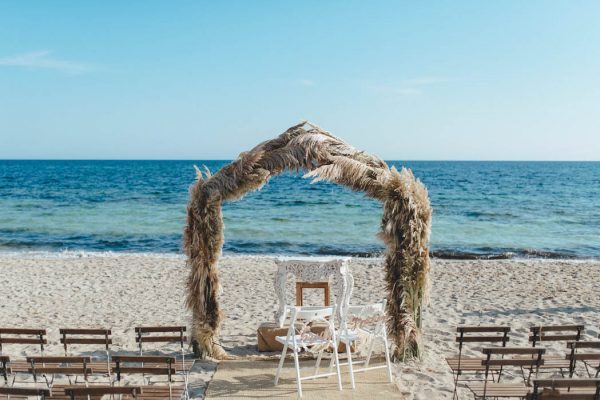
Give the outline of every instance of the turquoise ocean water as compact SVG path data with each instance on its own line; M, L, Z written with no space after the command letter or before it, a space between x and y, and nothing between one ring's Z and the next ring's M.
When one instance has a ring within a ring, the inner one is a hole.
M44 252L85 251L180 253L189 185L195 180L193 165L206 165L214 172L228 161L16 161L0 161L0 252L40 251ZM600 162L492 162L390 161L392 165L409 167L428 187L434 211L431 247L434 256L450 258L497 257L600 258ZM224 254L377 255L384 249L374 234L378 231L381 208L377 202L333 184L321 183L312 185L298 175L286 174L271 180L261 191L248 194L244 199L224 205L225 233Z

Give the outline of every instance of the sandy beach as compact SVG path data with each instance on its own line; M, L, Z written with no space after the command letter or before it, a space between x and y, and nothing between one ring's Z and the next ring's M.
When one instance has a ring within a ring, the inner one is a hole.
M425 350L423 361L398 364L395 369L396 382L402 394L399 398L413 399L450 398L453 389L451 373L443 357L455 352L454 331L457 324L506 324L514 328L511 341L515 345L527 345L528 327L533 325L582 323L586 325L585 335L589 338L597 337L600 332L600 298L597 291L600 280L600 263L588 261L502 260L486 261L453 261L434 259L432 263L430 302L426 308L424 319L424 336ZM29 255L0 255L0 284L3 294L0 310L1 326L46 327L49 334L48 354L60 354L63 348L58 341L58 329L62 327L112 327L116 350L135 350L133 327L137 325L172 324L189 324L189 316L184 304L184 285L187 274L184 257L153 255L87 255L83 253L57 257ZM277 302L273 287L275 264L270 257L235 256L222 258L220 266L223 293L220 300L225 316L222 332L222 345L232 354L242 357L256 356L256 329L261 322L272 321ZM356 259L351 262L355 285L352 303L378 302L384 292L383 271L380 258ZM194 397L202 397L204 389L214 370L214 362L198 362L194 385ZM13 354L8 347L4 352L18 357L33 349L24 348L21 354ZM319 302L320 293L309 294L309 301ZM467 390L461 390L460 398L469 398ZM288 298L292 302L293 292L290 283Z

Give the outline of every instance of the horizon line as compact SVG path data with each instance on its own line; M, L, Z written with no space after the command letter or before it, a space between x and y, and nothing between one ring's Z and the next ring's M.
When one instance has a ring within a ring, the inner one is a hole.
M199 158L195 159L189 158L0 158L0 161L213 161L232 162L238 158ZM390 159L382 158L383 161L406 162L574 162L578 162L593 163L600 162L600 160L553 159L555 160L547 159L475 159Z

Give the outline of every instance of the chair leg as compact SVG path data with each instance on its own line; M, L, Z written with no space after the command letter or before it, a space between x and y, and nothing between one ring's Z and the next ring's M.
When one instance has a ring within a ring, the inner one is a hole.
M301 380L300 374L300 370L298 352L296 348L294 348L294 359L296 374L297 383L298 395L301 399L302 395Z
M368 368L372 354L374 349L375 337L370 337L370 341L367 356L365 362L365 368Z
M317 375L318 373L318 372L322 358L322 357L324 350L321 350L318 355L315 366L314 375Z
M347 357L348 359L348 363L350 376L351 384L352 389L355 389L355 381L354 376L353 363L351 351L351 345L352 341L350 339L348 342L344 342L345 344Z
M336 362L340 363L339 362L339 360L336 360L333 355L333 352L330 359L329 368L329 372L331 373ZM339 342L337 342L336 345L337 347L339 344Z
M338 346L339 342L336 340L332 342L334 346L333 351L333 356L335 359L336 370L338 379L338 387L341 392L342 388L341 375L340 369L340 365L338 351Z
M284 345L277 371L276 372L275 380L274 381L274 385L277 385L278 383L279 378L281 370L283 366L288 347L287 343Z
M390 383L393 383L393 377L392 373L390 357L389 350L389 346L387 338L387 335L383 335L383 339L385 350L385 356L388 374L388 376Z
M185 365L185 351L183 347L184 346L181 346L182 358L182 369L184 381L185 389L184 395L186 400L190 398L188 385L188 377Z

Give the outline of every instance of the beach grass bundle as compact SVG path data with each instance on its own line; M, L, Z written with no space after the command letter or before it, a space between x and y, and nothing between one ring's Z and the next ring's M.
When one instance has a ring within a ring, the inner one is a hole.
M195 348L200 355L221 359L228 356L219 344L218 337L222 314L218 302L220 291L218 272L218 260L224 240L221 208L222 202L239 199L248 192L260 189L270 178L286 170L306 171L305 176L315 182L323 180L337 183L381 201L383 205L383 214L379 236L386 246L385 263L387 290L387 312L390 318L388 329L394 345L394 354L397 359L419 356L421 337L421 310L428 291L429 256L428 247L432 212L426 187L407 169L391 168L381 159L357 150L328 132L309 122L303 122L292 127L274 139L261 143L212 175L208 170L203 172L197 169L197 181L190 189L190 197L187 210L187 225L184 232L184 246L190 271L187 282L187 305L192 314L192 338Z

